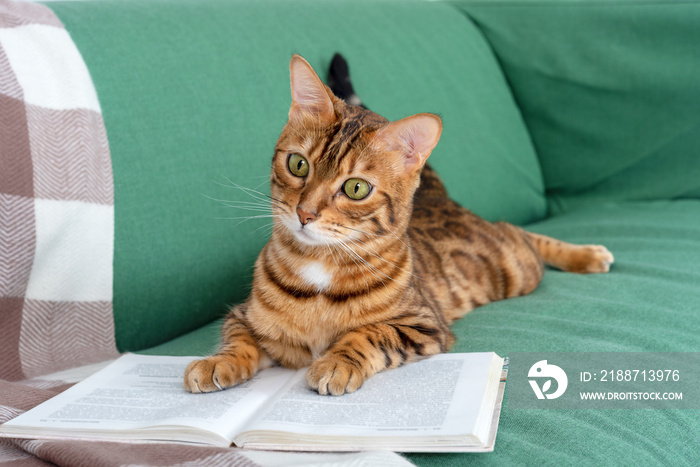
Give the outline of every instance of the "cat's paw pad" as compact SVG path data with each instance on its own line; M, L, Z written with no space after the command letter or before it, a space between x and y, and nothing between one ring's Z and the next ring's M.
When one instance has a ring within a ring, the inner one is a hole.
M347 362L339 358L331 356L325 356L315 361L307 372L306 377L308 385L322 395L330 394L336 396L353 392L362 386L364 379L360 370Z
M243 364L238 364L235 358L228 356L213 356L200 360L194 361L188 365L185 371L184 382L184 387L188 392L195 393L213 392L225 389L236 385L250 378L253 372L249 365Z
M605 247L601 245L586 245L582 248L585 248L587 259L583 272L586 273L607 273L614 261L614 258L611 252Z

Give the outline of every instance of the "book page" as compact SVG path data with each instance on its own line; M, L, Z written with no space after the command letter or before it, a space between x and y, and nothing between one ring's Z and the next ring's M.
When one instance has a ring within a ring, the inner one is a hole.
M301 371L280 394L270 409L262 413L261 417L251 425L250 431L260 431L265 430L329 436L360 436L364 437L413 436L475 435L481 411L481 402L484 397L494 360L498 356L492 353L472 353L468 354L443 354L398 368L379 373L371 378L356 392L337 397L319 395L308 388L304 376L305 370Z
M167 426L170 431L177 432L179 427L186 426L209 431L230 441L235 433L294 375L294 371L278 368L263 371L247 382L228 390L204 394L190 394L185 391L182 383L185 367L197 357L170 357L127 354L99 372L73 387L2 426L0 431L11 430L13 426L35 426L33 433L44 433L79 432L88 437L100 432L112 434L117 431L127 431L131 437L135 430L153 431L153 427ZM173 433L172 440L185 440ZM144 434L143 439L155 434L152 432Z

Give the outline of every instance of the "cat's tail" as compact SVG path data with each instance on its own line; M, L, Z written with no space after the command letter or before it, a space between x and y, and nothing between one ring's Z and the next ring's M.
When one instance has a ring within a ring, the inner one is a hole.
M348 65L344 57L340 54L336 53L333 58L328 73L327 82L333 93L338 97L346 101L348 104L360 106L366 108L359 97L355 93L350 78Z

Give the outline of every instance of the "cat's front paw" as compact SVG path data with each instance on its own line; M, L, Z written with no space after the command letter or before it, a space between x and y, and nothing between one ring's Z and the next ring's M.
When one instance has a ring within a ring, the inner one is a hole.
M316 360L311 366L306 375L306 379L309 386L320 394L325 395L329 394L337 396L353 392L362 386L364 378L361 371L355 366L339 358L332 355L327 355Z
M253 368L247 363L240 361L234 357L223 355L216 355L200 360L194 361L187 366L184 377L184 387L188 392L195 393L213 392L225 389L236 385L250 378L254 373Z

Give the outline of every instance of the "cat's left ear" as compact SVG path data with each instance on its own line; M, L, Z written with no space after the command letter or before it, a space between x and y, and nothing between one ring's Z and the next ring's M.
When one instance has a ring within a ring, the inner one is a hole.
M309 63L299 55L294 54L290 62L290 76L292 96L292 103L289 114L290 119L301 116L305 113L310 114L323 122L328 122L334 117L335 113L332 101L328 94L326 87L317 75Z
M396 151L403 155L403 161L406 172L413 172L422 168L432 151L438 143L442 130L442 122L439 116L429 113L422 113L390 123L385 127L380 129L374 141L380 146L391 151Z

